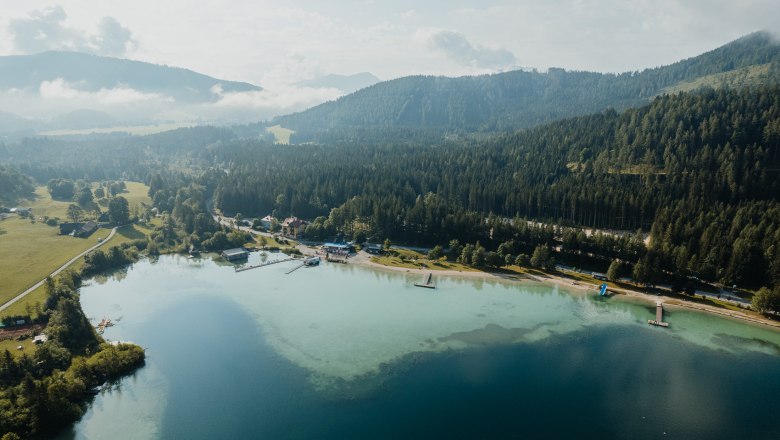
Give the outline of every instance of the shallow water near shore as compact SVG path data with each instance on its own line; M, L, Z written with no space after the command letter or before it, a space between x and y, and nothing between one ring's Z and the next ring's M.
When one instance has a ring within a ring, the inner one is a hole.
M420 438L526 437L649 438L777 438L780 428L772 422L774 400L780 390L780 332L683 309L671 309L665 316L669 330L647 326L656 309L651 302L598 298L595 292L566 292L555 286L527 282L435 277L437 290L414 288L420 277L350 265L326 264L285 274L298 263L286 262L238 273L231 266L206 258L194 260L168 255L155 260L145 260L108 277L93 280L80 291L85 314L96 321L105 316L118 323L103 335L111 340L129 340L147 348L147 365L97 397L84 418L61 438ZM249 264L259 262L260 255L252 254Z

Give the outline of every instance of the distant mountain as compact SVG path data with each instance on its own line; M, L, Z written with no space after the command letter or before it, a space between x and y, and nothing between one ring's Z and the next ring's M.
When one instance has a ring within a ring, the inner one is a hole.
M305 81L299 82L297 85L305 87L322 88L334 88L340 90L346 94L352 93L380 82L381 80L369 72L363 72L351 75L345 75L331 74Z
M0 133L22 132L40 128L43 124L39 121L25 118L21 116L8 112L0 111Z
M4 56L0 58L0 91L14 89L30 91L38 90L42 82L62 79L69 84L73 84L78 90L94 92L103 89L110 89L122 87L145 93L153 93L172 98L180 103L204 103L217 101L220 97L212 91L216 85L224 92L236 92L261 91L261 87L247 83L221 80L185 69L165 66L130 60L105 57L73 52L45 52L32 55Z
M400 127L432 128L461 131L487 131L525 128L568 117L598 112L608 108L620 110L645 104L660 93L704 86L739 85L780 82L780 48L767 32L757 32L707 53L668 66L620 74L608 74L550 69L546 72L516 71L490 75L454 78L422 76L413 76L380 83L357 92L298 113L276 118L271 122L297 131L299 140L318 132L344 128L365 129Z

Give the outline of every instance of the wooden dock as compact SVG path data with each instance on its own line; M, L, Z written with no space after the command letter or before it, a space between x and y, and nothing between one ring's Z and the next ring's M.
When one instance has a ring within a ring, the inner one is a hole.
M656 307L656 320L648 320L648 324L663 327L669 327L669 323L663 322L663 303L658 300Z
M111 320L104 317L96 327L98 334L102 335L107 327L110 327L114 325Z
M432 281L432 273L429 273L424 276L423 281L422 283L415 283L414 285L418 287L429 288L435 288L435 284Z
M290 274L295 271L305 266L305 265L306 264L302 263L297 266L296 266L287 272L286 273L286 274Z
M248 270L267 266L284 262L295 260L296 259L292 257L284 259L272 261L258 264L249 266L237 267L235 268L235 272L242 272Z

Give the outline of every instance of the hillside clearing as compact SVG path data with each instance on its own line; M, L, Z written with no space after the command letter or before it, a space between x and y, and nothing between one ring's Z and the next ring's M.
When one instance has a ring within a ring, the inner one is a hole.
M290 145L290 138L294 131L286 128L284 128L280 125L276 125L271 127L267 127L266 131L274 135L276 144L286 145Z

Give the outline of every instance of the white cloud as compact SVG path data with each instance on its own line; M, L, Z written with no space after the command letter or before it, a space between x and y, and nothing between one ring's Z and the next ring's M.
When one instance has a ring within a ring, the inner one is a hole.
M15 49L23 53L35 53L50 50L58 50L79 51L108 56L123 56L131 46L135 44L130 30L124 27L113 17L104 17L100 22L98 32L93 36L82 30L66 26L67 14L62 6L55 6L30 12L26 18L20 18L9 20L8 29Z
M321 88L280 86L272 90L266 89L260 91L224 93L218 86L211 91L220 96L219 100L213 105L218 108L241 108L282 111L303 109L326 101L335 99L343 94L340 90L332 88Z
M449 58L459 64L465 66L469 66L478 69L503 70L509 68L515 67L517 63L517 59L513 53L503 48L490 48L479 45L473 44L462 34L457 32L446 30L431 31L427 36L426 43L432 47L442 52Z
M83 105L104 106L129 105L153 101L170 103L174 102L173 98L160 96L162 95L141 92L128 87L120 87L108 89L104 88L93 92L80 90L73 85L68 83L61 78L50 81L43 81L39 87L39 94L41 98L45 100L66 101Z
M123 56L131 45L135 45L131 31L127 28L123 27L117 20L112 17L104 17L100 22L98 34L90 38L91 45L95 48L96 53L103 55L119 57Z
M543 69L552 66L574 69L619 72L666 64L710 50L750 32L761 29L777 29L780 4L777 0L636 0L478 0L395 0L322 2L314 0L231 0L228 4L212 2L193 7L190 0L136 0L129 2L82 0L26 0L22 2L4 2L0 22L0 55L66 48L114 54L121 53L138 60L183 67L223 79L251 82L272 90L309 78L329 73L349 74L366 71L387 79L414 74L456 75L482 73L504 69L519 57L523 66ZM423 41L414 37L424 33ZM103 17L115 17L113 23ZM46 7L59 3L62 7Z

